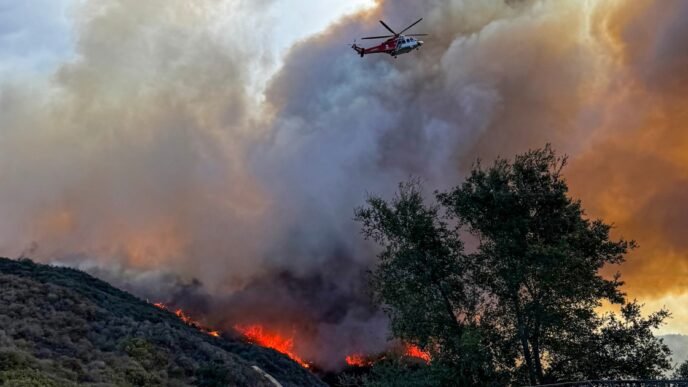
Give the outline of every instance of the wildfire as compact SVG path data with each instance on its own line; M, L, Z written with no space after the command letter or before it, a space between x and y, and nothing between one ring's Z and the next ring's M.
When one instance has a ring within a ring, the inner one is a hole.
M215 330L211 330L204 327L201 324L194 320L181 309L176 309L173 313L181 320L186 324L195 328L202 332L215 337L219 337L220 333ZM152 304L161 309L172 312L164 303L159 302Z
M399 355L409 358L418 359L428 363L432 360L429 352L423 350L418 346L411 344L402 344L397 347L395 352ZM359 353L355 353L345 357L346 364L353 367L368 367L372 366L379 361L385 359L385 355L374 357L367 356Z
M371 366L374 362L369 360L363 355L359 354L351 354L353 355L346 356L345 360L347 364L347 365L355 367L362 367Z
M431 358L430 354L426 351L424 351L417 346L415 345L410 344L406 344L405 349L404 355L406 356L420 359L428 363L430 362Z
M274 332L270 332L266 330L260 325L252 325L246 326L236 325L234 328L244 336L246 340L254 344L273 349L286 355L305 368L309 368L311 366L293 351L294 343L293 337L286 338L279 334Z
M294 352L294 340L293 336L287 337L273 331L266 330L262 325L255 324L246 326L240 325L235 325L234 329L243 335L248 342L264 347L273 349L287 356L305 368L310 368L311 365ZM164 303L157 302L153 304L156 307L173 313L182 321L186 324L195 328L202 332L215 337L220 337L219 331L209 329L200 324L181 309L172 310ZM428 352L413 344L402 344L403 356L419 359L427 363L431 362L431 356ZM378 358L376 360L359 353L347 355L345 359L347 365L354 367L368 367L373 365L376 361L384 358Z

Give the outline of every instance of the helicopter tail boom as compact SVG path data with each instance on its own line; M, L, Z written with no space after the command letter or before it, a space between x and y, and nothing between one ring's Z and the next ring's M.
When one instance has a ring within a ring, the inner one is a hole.
M358 46L355 42L352 46L352 47L362 58L365 54L365 48Z

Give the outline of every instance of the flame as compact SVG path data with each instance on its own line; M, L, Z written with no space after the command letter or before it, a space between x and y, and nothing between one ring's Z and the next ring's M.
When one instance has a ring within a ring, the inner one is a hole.
M174 312L175 315L188 325L197 325L193 319L187 315L186 315L182 309L176 309Z
M430 353L421 349L421 348L416 345L404 343L400 343L395 349L394 352L404 357L416 359L424 361L426 363L430 363L431 359ZM364 355L360 353L353 353L345 357L346 364L353 367L368 367L372 366L379 361L385 359L386 355L370 356Z
M210 335L214 337L220 337L219 331L209 329L203 326L199 323L193 319L181 309L176 309L173 313L181 320L186 324L195 328L206 334ZM172 312L165 303L157 302L152 305L160 309Z
M367 359L364 355L360 354L353 354L346 356L345 360L347 364L347 365L355 367L362 367L371 366L374 362Z
M415 345L411 344L406 344L405 349L404 355L410 357L417 358L429 363L431 359L429 352L423 350L419 347Z
M277 333L265 330L263 326L259 325L248 325L250 326L235 325L234 328L244 336L246 340L254 344L273 349L286 355L306 369L311 366L293 351L294 341L293 337L286 338Z
M293 336L287 337L275 332L266 330L262 325L255 324L246 326L240 325L235 325L234 329L243 335L248 342L264 347L273 349L287 356L305 368L310 368L311 365L294 352L294 340ZM158 308L174 313L178 318L186 324L195 328L202 332L215 337L219 337L220 333L215 330L211 330L205 327L200 324L181 309L177 309L172 311L165 303L157 302L152 304ZM428 364L431 360L431 356L428 352L413 344L403 344L403 356L411 357L422 360ZM353 367L368 367L373 365L376 361L360 353L354 353L346 356L345 360L346 364Z

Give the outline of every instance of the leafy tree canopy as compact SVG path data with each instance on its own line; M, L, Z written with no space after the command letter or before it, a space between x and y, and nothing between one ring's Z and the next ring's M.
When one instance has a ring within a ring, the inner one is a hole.
M622 263L626 254L636 247L636 242L609 236L612 226L599 219L588 219L579 200L571 199L562 173L567 161L548 146L516 156L513 160L499 159L486 169L479 161L462 184L449 191L435 194L436 204L425 204L420 183L413 181L401 185L398 193L390 202L378 197L370 197L366 206L356 210L356 219L361 222L364 235L382 246L377 267L371 272L371 283L376 297L391 317L393 334L433 352L434 360L460 372L463 384L483 385L488 381L509 380L514 383L537 384L561 380L615 377L655 377L670 368L668 348L651 333L670 315L665 309L643 319L638 302L626 303L619 274L608 277L601 275L601 268ZM596 311L604 302L621 307L619 314L609 313L601 316ZM476 251L466 252L461 238L469 235L477 241Z

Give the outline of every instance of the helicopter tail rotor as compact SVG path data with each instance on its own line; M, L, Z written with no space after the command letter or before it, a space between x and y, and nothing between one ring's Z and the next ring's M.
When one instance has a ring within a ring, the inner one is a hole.
M353 44L351 47L362 57L364 57L365 53L365 49L364 48L357 45L355 40Z

